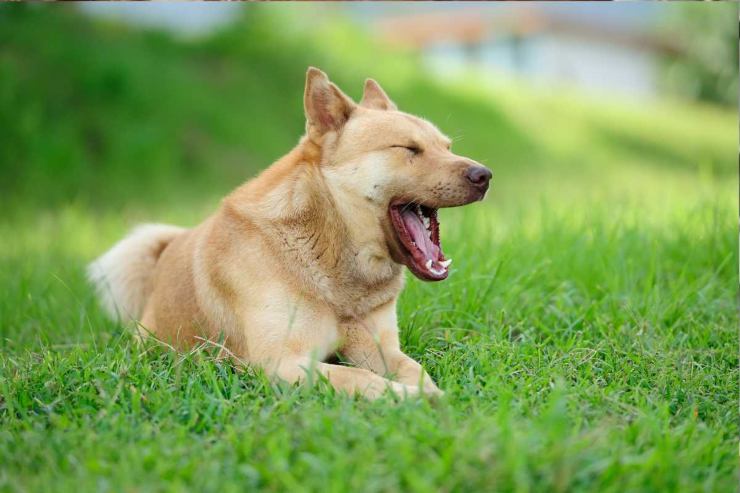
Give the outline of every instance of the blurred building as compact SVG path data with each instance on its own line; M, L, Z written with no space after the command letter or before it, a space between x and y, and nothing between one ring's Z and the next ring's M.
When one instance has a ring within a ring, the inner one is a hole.
M587 2L570 3L526 2L481 4L476 2L352 2L347 3L295 4L293 8L305 8L306 17L319 16L328 11L341 11L372 34L390 43L417 50L431 71L441 77L459 77L471 68L499 79L509 77L543 85L563 85L603 93L611 93L647 99L660 91L660 58L680 51L675 42L658 34L656 27L661 12L659 4ZM137 2L96 3L80 4L83 10L92 15L111 17L136 24L170 29L185 35L204 35L230 21L246 5L227 3L141 4Z
M371 24L378 34L389 42L419 50L428 66L440 76L459 76L467 70L473 68L499 76L523 78L536 84L554 84L575 86L582 89L617 93L637 97L651 97L657 93L659 84L658 61L660 57L676 53L679 49L671 40L658 36L650 23L630 15L609 16L616 10L593 10L590 16L571 5L569 10L540 4L520 4L505 8L476 8L468 4L467 8L409 12L388 12L373 19ZM651 11L642 9L644 16L651 18ZM634 14L621 9L619 13Z

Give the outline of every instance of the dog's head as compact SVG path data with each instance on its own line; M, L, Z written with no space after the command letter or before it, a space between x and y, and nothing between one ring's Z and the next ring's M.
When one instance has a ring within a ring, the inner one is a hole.
M399 111L380 86L370 78L366 81L362 101L357 105L318 69L308 68L304 101L307 122L307 137L321 147L321 163L326 177L343 200L350 202L349 207L370 212L378 220L393 261L404 264L420 279L431 281L443 280L447 277L450 260L445 257L441 249L437 209L464 205L482 199L485 195L492 175L488 169L471 159L454 154L451 150L451 141L433 125L425 120Z

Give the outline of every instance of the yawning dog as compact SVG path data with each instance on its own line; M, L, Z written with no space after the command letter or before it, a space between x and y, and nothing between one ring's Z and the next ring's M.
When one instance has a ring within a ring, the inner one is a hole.
M206 340L221 341L238 361L264 369L267 374L292 383L322 376L337 389L374 398L389 390L400 396L442 393L420 365L400 350L395 306L404 282L403 265L423 281L445 280L451 260L441 250L437 208L459 206L483 199L492 173L475 161L451 153L449 140L431 123L400 111L376 82L368 78L360 104L354 102L316 68L308 68L304 96L306 134L288 154L226 197L217 212L193 229L154 224L141 226L89 266L89 275L106 309L115 317L137 321L141 337L150 333L182 350ZM325 363L325 359L337 351L355 367Z

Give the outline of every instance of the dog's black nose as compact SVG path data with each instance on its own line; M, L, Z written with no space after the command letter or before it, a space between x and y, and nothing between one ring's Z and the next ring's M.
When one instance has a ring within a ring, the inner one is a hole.
M487 168L482 166L475 165L468 168L465 174L466 178L475 186L481 188L485 188L487 187L492 176L492 172Z

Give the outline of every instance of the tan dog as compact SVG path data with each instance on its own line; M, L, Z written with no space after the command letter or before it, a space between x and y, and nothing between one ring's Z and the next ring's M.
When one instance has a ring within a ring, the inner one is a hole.
M484 197L491 175L487 168L450 152L450 140L425 120L398 111L377 82L367 79L361 104L354 103L318 69L308 68L305 91L306 134L289 154L227 196L219 210L199 226L188 230L166 225L146 225L137 229L91 265L88 273L111 314L141 322L140 334L149 332L179 348L190 348L202 339L221 340L237 358L291 383L322 375L337 389L376 398L388 389L402 396L441 393L420 365L400 350L395 305L404 282L402 264L423 280L435 281L447 278L449 262L440 249L437 208L464 205ZM337 350L357 368L324 363L325 359Z

